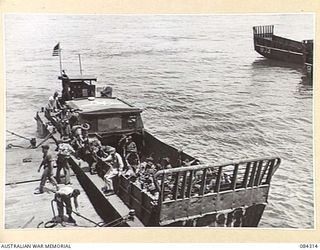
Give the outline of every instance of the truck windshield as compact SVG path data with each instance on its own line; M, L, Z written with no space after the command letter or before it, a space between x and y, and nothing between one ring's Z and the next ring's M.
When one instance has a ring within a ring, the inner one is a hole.
M122 128L122 119L119 117L110 117L106 118L99 118L98 121L98 131L102 132L114 130L121 130Z

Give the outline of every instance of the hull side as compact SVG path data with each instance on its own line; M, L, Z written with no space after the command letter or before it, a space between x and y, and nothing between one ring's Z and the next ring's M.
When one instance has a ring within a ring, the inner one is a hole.
M169 157L170 159L170 164L173 166L179 166L180 164L180 160L184 161L186 160L191 161L195 160L195 158L185 153L180 151L174 147L167 144L158 139L147 131L145 131L144 134L144 152L146 156L153 155L153 157L156 161L159 160L164 157Z
M271 59L292 63L297 64L304 64L305 60L303 50L304 52L304 47L302 42L300 42L273 35L272 37L254 36L254 48L256 52L265 57Z
M255 45L255 51L261 55L269 59L277 60L286 62L290 63L299 64L303 64L304 62L304 60L303 53L289 51L275 48L261 45L256 44L258 45Z
M249 207L241 207L231 210L227 210L201 216L195 218L191 218L187 220L182 220L170 223L165 227L257 227L262 216L265 208L267 204L257 204Z

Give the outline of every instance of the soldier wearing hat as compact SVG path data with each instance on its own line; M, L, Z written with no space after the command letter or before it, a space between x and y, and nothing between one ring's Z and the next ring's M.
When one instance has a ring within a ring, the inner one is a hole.
M80 125L78 125L79 123L79 113L74 111L73 109L70 109L69 115L70 117L69 119L70 125L72 128L72 130L78 126Z
M170 163L170 158L168 157L166 157L162 159L162 164L161 164L163 169L171 169L172 167L172 165Z
M126 142L126 152L129 153L136 153L138 152L137 149L136 143L134 142L131 135L129 135L128 137L127 135Z
M88 146L89 142L89 133L90 125L87 123L81 125L82 133L80 137L81 140L84 146L84 147Z
M146 165L145 170L146 173L152 176L153 175L157 172L157 165L154 164L153 160L151 161L152 160L148 160Z
M128 172L132 172L132 173L137 171L138 167L140 164L140 159L137 148L136 144L133 140L131 135L129 135L126 140L124 153L125 157L126 167L127 165Z
M153 157L150 156L146 158L145 161L141 162L137 167L136 170L136 174L139 175L143 175L148 168L153 165L154 160Z
M88 123L84 123L86 124L78 125L74 132L74 136L72 141L71 144L75 149L77 153L77 154L80 158L84 158L86 153L87 150L88 152L89 144L89 137L88 130L90 129L90 125Z
M54 95L53 96L54 99L56 104L56 108L58 109L62 109L62 107L59 100L59 95L58 91L55 91Z
M90 125L87 123L80 125L76 125L72 127L72 131L73 139L71 143L76 150L80 149L81 151L85 146L85 145L88 141L88 130L90 129ZM83 152L80 152L80 156L81 154Z
M97 168L98 159L104 155L104 152L103 152L101 143L99 139L95 137L88 139L88 147L86 148L87 152L85 155L84 160L88 163L91 175L92 174L96 174L97 172Z
M61 132L62 137L70 137L71 133L71 127L68 119L63 119L62 122L62 134Z
M77 149L81 147L82 145L82 139L81 141L82 133L82 129L80 125L74 125L71 130L72 132L72 136L71 145L73 145L73 147Z
M49 99L48 103L46 107L47 110L53 112L51 111L56 112L57 112L59 108L60 109L61 109L61 105L59 101L58 95L59 95L57 91L52 95L54 96L50 96Z
M123 161L119 153L116 152L115 148L114 148L110 146L106 146L105 148L105 152L109 154L107 158L105 158L105 160L109 165L110 167L108 171L104 176L105 186L103 189L104 193L108 194L112 194L114 193L113 186L113 178L116 176L121 174L124 166Z
M60 173L62 169L63 169L65 176L65 185L70 184L70 170L69 159L71 154L75 154L75 152L74 150L69 143L71 138L65 137L64 136L58 146L58 153L57 166L56 179L58 183L61 183Z
M128 136L127 136L124 147L124 153L125 159L127 162L129 158L132 157L137 159L138 163L140 163L140 159L138 153L137 145L136 144L133 140L131 135L130 135Z
M39 173L43 165L43 169L44 168L41 178L39 190L38 192L35 192L35 194L40 194L44 193L43 189L45 185L47 179L55 186L58 191L58 186L56 181L53 177L53 161L54 161L51 154L49 152L49 145L42 145L43 160L42 161L39 167L38 171Z
M137 154L129 154L125 160L126 164L126 176L136 176L137 170L139 169L140 165L140 160Z
M56 103L53 96L50 96L48 100L48 102L46 106L46 110L50 112L52 112L56 110L57 109L56 104Z
M72 99L72 97L70 87L70 80L68 76L65 72L64 70L61 71L62 81L62 85L63 83L62 89L63 87L62 94L62 101L64 104L64 102Z
M93 167L98 175L99 177L104 178L105 175L109 170L112 167L110 161L106 161L109 155L108 148L110 146L105 146L101 145L97 147L96 150L93 155L96 159L96 162Z

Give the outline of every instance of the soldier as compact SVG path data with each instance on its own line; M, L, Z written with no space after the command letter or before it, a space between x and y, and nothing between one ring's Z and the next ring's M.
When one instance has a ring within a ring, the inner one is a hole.
M55 100L55 104L57 109L61 110L62 108L61 104L59 100L59 94L56 90L53 96L54 100Z
M104 153L102 149L102 146L100 140L97 138L90 138L89 141L88 154L86 154L84 160L88 163L91 175L92 174L97 174L97 164L99 160L100 157L103 157Z
M138 152L137 149L136 143L134 142L131 135L129 135L128 137L127 135L125 147L127 155L129 153L136 153Z
M82 138L85 143L86 143L87 140L88 142L89 134L90 124L86 123L85 123L81 125L82 133Z
M46 107L47 112L55 112L57 109L55 100L53 96L50 96L48 100L48 103Z
M69 118L70 126L73 128L78 125L79 125L79 113L71 109L69 113Z
M76 125L72 127L72 139L71 144L75 150L76 150L80 149L84 147L83 142L82 132L82 128L81 125Z
M168 157L164 157L166 158L163 158L161 163L163 163L161 165L162 169L171 169L172 167L172 165L170 163L170 158Z
M157 166L158 165L154 164L154 161L152 157L150 157L146 159L147 163L146 162L145 173L146 173L152 176L153 175L157 172Z
M61 73L62 78L65 79L69 79L68 75L66 74L65 70L62 70Z
M61 121L62 125L62 131L61 136L64 137L70 137L71 133L71 127L69 123L69 120L68 119L64 119Z
M44 193L43 189L45 185L47 179L55 186L58 191L58 186L56 181L53 177L53 160L52 156L49 152L49 145L43 145L42 148L43 155L43 159L39 167L38 171L39 173L43 165L44 170L41 179L39 190L38 192L35 192L35 194L40 194Z
M126 165L126 171L125 175L129 177L135 177L138 169L140 165L139 157L138 159L135 154L131 154L125 159Z
M81 125L81 134L79 134L77 138L79 147L77 152L78 156L82 159L85 158L87 153L89 153L89 133L90 125L87 123Z
M70 181L70 170L69 159L71 154L75 154L75 152L73 148L68 143L70 142L70 138L66 137L64 137L63 139L62 137L62 141L58 146L58 155L57 166L56 179L58 183L61 183L60 174L60 173L62 169L64 170L65 178L65 184L71 184Z
M110 168L109 168L108 172L104 175L105 187L102 189L104 193L110 195L114 193L113 186L113 178L116 176L121 174L124 166L123 161L120 155L116 152L115 148L108 146L107 145L106 150L109 155L105 160L108 164Z
M133 157L137 159L139 164L140 164L140 158L139 160L138 150L136 144L133 140L131 135L126 136L125 134L119 141L118 145L123 147L123 156L127 162L129 157Z
M70 80L68 76L63 69L61 73L63 86L62 95L62 103L66 103L64 102L72 99L72 97L70 89Z
M55 200L57 204L58 214L59 219L61 222L63 226L64 222L64 219L63 221L64 215L64 205L66 208L66 213L68 216L68 222L72 223L76 223L76 222L72 216L72 211L71 198L75 199L74 200L74 205L77 212L78 210L78 203L77 198L80 194L80 192L78 189L74 189L70 186L65 186L55 193L54 200Z

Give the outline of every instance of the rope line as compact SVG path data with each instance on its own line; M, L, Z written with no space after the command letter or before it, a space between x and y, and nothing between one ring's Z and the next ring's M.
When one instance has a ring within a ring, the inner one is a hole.
M102 222L104 221L98 222L98 223L92 220L87 217L80 214L81 213L75 212L72 208L71 212L80 217L86 220L95 225L95 227L106 227L110 226L114 227L119 225L128 220L129 216L129 215L124 216L116 219L110 222ZM40 228L41 225L44 225L44 228L52 228L61 223L53 219L46 222L41 221L37 226L37 228ZM51 209L53 214L53 218L57 217L56 216L54 205L55 199L51 200ZM76 224L73 226L82 227L89 227L87 226L80 226ZM63 207L67 207L64 205L63 203Z

